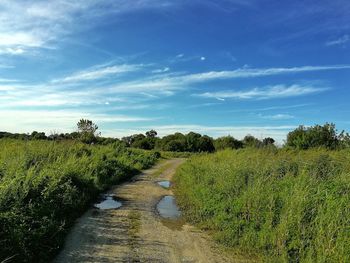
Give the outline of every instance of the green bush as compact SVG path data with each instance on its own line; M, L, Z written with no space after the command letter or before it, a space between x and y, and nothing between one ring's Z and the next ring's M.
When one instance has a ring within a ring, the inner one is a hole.
M5 139L0 139L0 261L14 255L13 261L20 262L47 262L62 244L67 231L74 221L96 198L98 194L113 185L132 176L140 170L151 166L159 158L159 154L138 150L127 149L118 143L101 146L90 146L68 141L57 142L43 141L25 141Z
M179 169L175 177L175 191L180 206L186 218L204 229L210 230L218 241L229 247L236 247L243 251L261 254L266 262L350 262L350 150L339 151L313 150L306 151L266 149L241 149L239 150L228 150L209 155L194 156Z

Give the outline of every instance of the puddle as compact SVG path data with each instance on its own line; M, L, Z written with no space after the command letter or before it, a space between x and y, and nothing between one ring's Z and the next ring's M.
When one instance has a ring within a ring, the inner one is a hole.
M100 202L94 205L94 207L102 210L113 209L121 208L122 204L117 198L114 194L105 194Z
M169 182L171 181L159 181L158 184L164 188L168 188L166 189L170 188L171 183Z
M159 214L162 218L169 219L178 219L181 217L181 213L176 203L174 196L164 196L159 202L157 205L157 210Z

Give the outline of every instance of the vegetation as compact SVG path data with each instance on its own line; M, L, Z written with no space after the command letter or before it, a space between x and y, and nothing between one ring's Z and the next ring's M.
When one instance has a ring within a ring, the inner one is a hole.
M266 148L264 149L252 149L228 150L209 155L205 154L194 156L179 169L175 177L176 193L179 204L186 218L204 229L212 231L216 239L227 246L238 248L243 251L254 252L264 255L267 262L350 262L350 150L331 151L324 149L315 149L306 151Z
M329 149L333 149L346 148L350 146L350 135L342 131L341 133L337 133L336 129L334 124L330 124L326 123L324 126L316 125L308 128L301 126L288 134L287 139L286 146L293 148L302 149L307 149L315 147L324 147Z
M213 231L217 239L228 246L234 246L247 250L253 249L278 262L350 262L350 179L350 135L344 132L338 133L334 124L316 125L312 127L301 126L288 134L285 147L278 149L273 138L268 137L260 140L248 134L241 141L227 135L216 139L193 132L187 134L177 133L158 138L155 130L118 139L101 137L96 124L89 120L81 119L77 125L77 131L65 134L54 133L49 136L42 132L35 131L30 134L13 134L0 131L0 260L10 257L19 262L46 262L59 248L67 231L74 221L100 193L109 187L152 165L160 156L159 150L164 158L191 157L176 175L176 192L185 215L191 221Z
M91 144L91 143L95 143L97 141L97 137L101 134L98 132L97 133L98 127L98 126L90 120L85 119L81 119L77 124L78 130L78 135L80 140L84 143Z
M65 235L73 222L97 196L101 191L135 174L140 170L151 166L158 158L160 154L134 149L127 149L120 143L109 144L108 146L97 145L93 146L73 141L31 141L8 139L0 139L0 260L14 256L13 261L22 262L46 262L55 253L62 243Z

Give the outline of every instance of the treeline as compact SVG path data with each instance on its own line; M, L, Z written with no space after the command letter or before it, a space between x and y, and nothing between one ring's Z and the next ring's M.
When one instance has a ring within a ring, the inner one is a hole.
M53 133L47 136L44 132L40 132L34 131L30 134L14 134L6 132L0 132L0 138L9 138L27 140L50 140L54 141L65 140L76 140L88 144L108 145L114 143L121 143L128 147L137 148L147 150L152 150L178 152L213 152L226 149L255 148L276 147L274 138L268 137L261 140L251 135L247 135L241 141L229 135L221 137L215 139L206 135L202 135L194 132L189 132L188 134L176 133L162 137L158 137L156 130L151 130L143 134L136 134L124 137L120 139L101 137L98 131L98 126L91 121L82 119L77 123L78 131L63 134ZM350 147L350 135L344 131L338 132L334 124L327 123L323 125L317 125L308 127L300 126L293 131L289 132L283 147L295 149L305 149L321 147L329 149L342 149Z
M191 131L187 134L177 133L165 136L161 138L157 137L157 133L154 129L144 134L137 134L122 138L122 141L129 147L151 150L153 149L165 151L184 152L212 152L226 149L257 148L276 147L274 138L268 137L261 140L251 135L247 135L241 141L231 136L224 136L215 139L206 135L202 135ZM300 126L296 129L288 133L284 148L301 149L317 148L320 147L330 149L342 149L350 147L350 135L343 131L338 133L334 124L327 123L323 125L317 125L308 127Z

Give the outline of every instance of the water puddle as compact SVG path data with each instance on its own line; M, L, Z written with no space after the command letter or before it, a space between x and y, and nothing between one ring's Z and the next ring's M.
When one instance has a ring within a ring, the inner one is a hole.
M164 188L166 188L166 189L170 188L171 183L169 182L171 181L159 181L158 184Z
M102 210L113 209L121 208L122 204L114 194L106 194L104 195L103 195L102 199L100 202L95 204L94 207Z
M178 219L181 217L181 213L176 203L174 196L164 196L159 202L157 205L157 210L159 214L162 218L169 219Z

